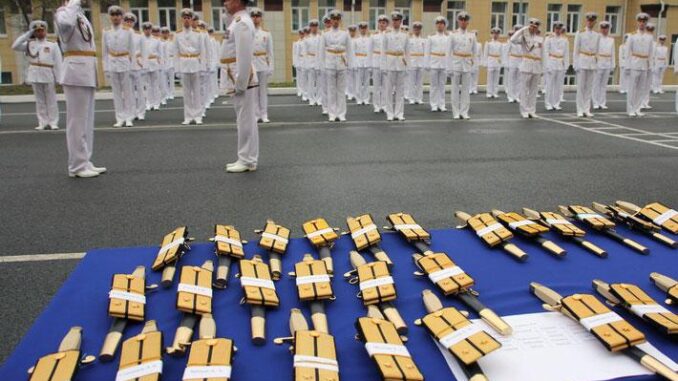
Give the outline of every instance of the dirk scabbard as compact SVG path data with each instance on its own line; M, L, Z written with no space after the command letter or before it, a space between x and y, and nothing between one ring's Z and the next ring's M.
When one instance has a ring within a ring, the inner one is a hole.
M252 340L255 345L263 345L266 341L265 316L265 307L278 307L280 302L276 291L274 282L272 280L269 267L262 259L259 255L255 255L251 260L240 260L240 272L238 276L240 280L244 295L242 303L250 305L251 313L251 334Z
M182 379L186 381L202 381L206 379L213 381L226 381L230 380L232 371L232 360L237 350L232 340L225 338L216 338L216 325L211 314L206 314L201 317L199 328L199 340L194 341L191 346L187 364Z
M550 253L560 258L564 257L567 251L553 242L542 237L543 234L549 231L549 228L537 222L533 221L518 213L512 212L507 213L500 210L493 210L492 214L513 232L536 242L543 248Z
M481 213L473 216L462 211L456 211L455 216L464 223L457 228L469 228L474 231L477 236L490 248L501 247L516 260L521 261L526 261L529 255L513 243L508 242L513 238L513 234L501 224L489 213Z
M666 293L667 297L665 303L670 305L674 304L678 304L678 281L675 280L665 275L656 272L650 273L650 279L658 288Z
M161 331L158 330L156 322L150 319L145 325L140 334L128 339L123 343L118 371L115 379L118 381L127 381L138 380L159 381L161 376L163 367L162 354L162 347L163 339Z
M290 315L290 327L291 337L283 338L277 338L273 341L277 344L291 343L290 350L293 356L294 378L295 381L339 381L339 370L334 337L327 333L309 329L307 322L303 315L299 309L292 309Z
M641 233L660 243L672 248L678 248L678 242L667 236L660 233L661 228L660 227L637 216L627 213L621 208L611 205L606 205L594 202L592 205L595 210L607 216L616 222L624 225L633 230Z
M43 356L37 360L34 366L28 370L29 377L29 381L70 380L74 378L78 368L82 365L88 364L96 360L94 356L82 356L81 350L82 336L82 327L72 327L62 340L60 344L57 352Z
M331 249L339 236L336 232L337 229L330 227L326 220L322 218L318 218L313 220L308 221L303 224L303 229L306 237L317 250L318 250L320 259L324 261L326 265L329 274L333 274L334 270L333 265L333 261L331 255Z
M268 220L263 230L255 231L258 234L260 234L259 246L268 251L269 255L269 261L272 278L275 282L281 278L282 272L281 258L286 252L290 236L290 230L282 226L277 224L272 220Z
M380 248L381 236L379 230L370 214L365 214L357 217L347 217L347 224L353 241L358 251L365 250L370 251L377 260L385 262L390 266L394 265L390 258L383 249Z
M230 265L233 259L238 260L242 259L244 256L243 242L239 231L230 225L215 225L215 235L211 240L215 245L215 252L218 260L214 286L221 289L226 288L228 283Z
M433 283L437 285L446 296L453 295L478 313L480 317L499 333L503 335L510 335L513 329L499 316L490 309L483 305L477 297L478 293L471 289L474 283L473 279L451 260L447 254L433 252L429 246L430 234L417 224L411 215L402 212L389 215L386 219L392 224L393 229L401 233L421 254L414 254L413 258L416 264L423 272L414 275L426 275Z
M302 260L295 265L295 272L289 274L295 278L298 294L300 301L310 303L311 315L316 330L327 333L329 332L328 324L326 315L324 311L324 301L334 300L334 295L331 284L331 278L327 271L326 264L324 261L315 259L309 254L305 254Z
M658 202L651 203L641 208L631 203L623 201L617 201L616 205L628 212L643 218L648 221L674 234L678 234L678 211L670 208Z
M181 256L190 250L189 242L193 239L188 237L188 231L186 227L179 227L164 237L154 263L152 265L152 270L157 271L162 270L162 278L161 282L162 286L166 288L170 287L173 281L176 270L176 266Z

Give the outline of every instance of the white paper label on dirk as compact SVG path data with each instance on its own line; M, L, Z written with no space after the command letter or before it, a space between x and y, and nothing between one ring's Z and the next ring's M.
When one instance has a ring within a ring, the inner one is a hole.
M435 284L441 280L465 273L464 270L457 266L451 267L436 271L432 273L428 274L429 279Z
M339 371L338 364L336 360L321 357L300 355L294 355L294 368L305 368L318 369L330 371L337 372Z
M584 221L591 218L605 218L599 214L595 213L581 213L576 215L577 219Z
M211 378L230 378L232 369L231 366L189 366L185 368L182 380L204 379Z
M665 313L672 314L672 312L660 305L656 304L639 304L635 305L631 305L628 309L638 316L642 317L646 314L655 313Z
M654 223L658 225L662 225L663 224L670 219L677 215L678 215L678 211L671 209L670 209L659 216L653 220Z
M374 230L377 230L377 226L373 224L370 224L356 231L351 233L352 238L354 239L370 232Z
M146 303L146 296L138 294L125 291L117 290L111 290L109 293L109 299L117 299L144 304Z
M401 345L382 343L369 342L364 345L370 357L377 355L386 355L407 357L411 357L410 353L404 345L400 344Z
M564 219L550 218L548 218L544 221L550 225L562 225L571 224L570 222Z
M150 375L157 374L162 374L163 364L161 360L157 360L150 362L146 363L123 369L119 370L116 376L116 381L128 381L133 380Z
M477 333L482 332L480 328L473 324L471 324L455 331L450 333L439 339L440 344L444 346L445 348L449 348L458 343Z
M527 225L534 224L534 222L530 220L519 220L521 221L516 221L509 223L509 226L513 229L515 229L521 226Z
M419 230L419 229L423 230L419 224L397 224L393 226L394 229L398 231L407 230Z
M378 278L365 281L359 283L359 287L361 291L365 290L366 289L377 287L390 284L394 284L394 279L390 276L386 276L384 277Z
M601 314L582 319L580 320L580 324L590 331L594 328L599 326L604 325L623 320L620 316L613 312L609 312L607 313Z
M285 244L288 243L288 239L271 233L265 232L263 232L261 233L262 237L271 239L275 241L279 241L285 243Z
M319 275L300 276L296 278L296 284L297 286L309 284L320 283L331 282L330 278L328 274L323 274Z
M185 238L182 237L182 238L177 239L174 241L160 248L159 253L162 253L168 250L183 244L185 242Z
M496 230L503 228L503 227L504 226L499 223L494 223L477 231L476 234L480 237L481 237Z
M185 292L189 293L208 297L212 298L212 290L213 289L190 284L180 283L179 282L177 290L179 292Z
M220 235L218 235L213 238L215 242L221 242L229 244L238 247L242 248L243 246L241 241L228 237Z
M335 231L331 228L326 228L324 229L318 230L314 232L310 233L307 234L307 238L312 238L326 234L334 232Z
M251 277L241 277L240 279L242 287L246 286L250 286L264 288L271 289L275 290L275 286L272 280L262 279Z

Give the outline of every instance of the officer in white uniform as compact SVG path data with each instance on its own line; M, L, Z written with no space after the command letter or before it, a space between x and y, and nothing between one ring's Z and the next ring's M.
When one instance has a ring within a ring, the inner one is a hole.
M55 84L60 81L62 58L59 47L57 44L46 39L47 29L47 22L37 20L30 23L28 32L18 37L12 45L12 49L25 54L29 65L25 82L32 85L36 101L36 111L38 122L37 130L58 130L59 114L56 96Z
M468 25L471 17L467 12L462 11L458 13L457 17L459 28L450 35L450 69L452 73L452 91L451 95L453 119L469 119L471 83L471 74L473 70L474 60L476 60L478 47L475 34L467 30Z
M538 33L541 22L535 18L530 18L529 25L514 33L510 40L511 43L522 47L520 69L522 82L520 98L520 110L522 118L532 118L536 117L536 103L538 87L543 71L544 40Z
M226 171L230 173L238 173L255 171L257 167L259 148L258 126L256 116L256 88L258 84L258 79L253 63L254 42L256 29L247 9L247 0L225 0L225 7L232 20L226 31L221 50L221 62L226 65L225 69L227 77L225 91L232 97L235 110L238 133L238 160L226 165Z
M335 9L328 14L331 21L331 26L329 30L325 30L320 37L320 62L324 71L325 85L327 93L327 109L329 117L329 121L333 121L337 120L342 121L346 121L346 73L348 66L348 59L351 55L351 41L348 32L339 28L342 16L340 11Z
M354 55L353 51L354 43L357 38L357 25L351 25L347 27L349 35L351 45L351 49L352 55L347 57L348 63L347 75L346 96L348 100L356 99L355 85L356 79L356 69Z
M509 43L507 45L507 56L506 60L508 64L508 73L506 93L507 93L507 99L509 103L514 103L519 102L520 95L522 91L522 83L521 79L520 68L522 61L522 46L518 44ZM519 30L523 29L523 25L519 24L515 24L513 34L509 34L509 40Z
M653 54L649 59L651 67L649 72L647 81L645 83L645 87L643 90L643 99L641 103L641 110L646 110L654 108L649 104L650 100L650 96L652 83L652 74L654 70L655 61L654 58L656 54L654 53L657 47L657 43L654 36L655 26L652 22L648 22L646 26L646 33L652 36L652 46Z
M486 98L498 98L499 86L500 70L503 65L504 52L504 44L498 38L501 33L501 29L496 27L491 29L491 40L486 42L484 46L482 60L483 65L487 68L487 81Z
M410 104L423 104L423 78L426 67L426 47L428 39L422 36L421 32L423 26L421 22L415 21L412 25L412 32L409 37L407 51L407 70L408 86L406 90L406 94Z
M193 21L193 27L196 32L198 32L201 38L205 55L201 62L200 79L200 90L199 94L202 118L206 117L206 111L209 107L211 101L209 92L210 70L210 65L212 61L212 51L210 47L209 36L207 30L207 25L204 21L200 19L198 14L194 12Z
M570 63L569 41L564 35L564 24L560 21L554 21L553 26L554 34L545 39L544 48L544 61L545 59L544 72L545 94L544 101L546 110L561 110L560 102L563 98L564 86L564 78Z
M166 100L173 100L174 96L175 84L174 85L175 73L174 64L176 60L176 56L175 45L169 28L164 26L161 30L162 37L165 42L166 46L166 56L167 58L165 62L165 81L167 85L166 87L167 91L165 96Z
M375 113L385 111L385 103L386 98L384 89L386 80L385 61L385 55L383 51L383 42L389 22L387 15L379 15L378 18L377 30L371 37L371 46L370 59L372 66L372 101Z
M208 28L209 43L211 51L210 56L209 78L208 82L210 91L210 105L219 97L218 82L219 54L220 47L220 43L216 37L214 28Z
M66 101L67 125L66 133L68 152L68 172L70 177L77 177L86 178L98 176L106 171L106 167L97 167L92 163L91 158L93 151L94 128L95 92L97 85L97 67L96 48L93 27L83 13L80 0L70 0L67 4L59 8L55 14L55 23L63 52L64 59L60 82L63 86Z
M636 17L638 25L637 31L630 35L627 44L627 65L629 72L628 81L627 106L627 112L629 116L638 116L640 117L645 115L641 110L642 104L650 79L650 73L653 66L652 59L654 55L654 40L652 34L646 31L646 26L650 16L647 13L641 12Z
M202 61L207 59L205 48L201 34L193 29L192 25L193 15L193 11L189 9L184 9L180 12L183 24L183 30L177 32L174 39L174 49L176 53L175 70L181 78L183 91L184 111L184 118L183 125L187 125L194 121L197 124L202 124L202 106L200 103L200 73L202 69Z
M592 117L591 108L594 78L597 68L597 53L599 48L600 34L593 29L597 19L597 14L593 12L586 13L586 28L582 31L578 31L575 37L573 51L573 67L577 74L577 93L576 100L578 117Z
M384 36L382 40L382 50L385 56L384 63L384 69L387 73L385 91L385 108L388 122L397 119L401 121L405 120L404 115L404 90L406 78L406 73L407 63L406 58L409 38L407 33L401 29L401 25L403 17L402 13L395 11L391 13L392 27Z
M358 24L359 30L359 35L353 41L352 51L353 53L353 60L355 64L356 75L355 84L355 88L356 104L369 104L369 88L371 65L369 58L371 49L369 32L367 22L361 22Z
M628 33L624 35L622 44L618 47L619 53L619 65L620 69L619 74L619 93L626 94L628 89L627 85L629 72L627 64L628 60L627 53L627 41L630 35Z
M436 32L428 37L426 55L430 72L430 88L429 99L432 112L441 111L447 111L446 106L446 92L445 87L447 80L447 72L450 49L450 36L447 30L447 19L441 15L435 18L435 24Z
M297 94L297 97L302 97L302 90L304 87L303 83L305 78L305 74L302 67L303 53L302 48L303 44L303 40L305 37L304 28L300 28L298 32L298 37L297 41L293 42L293 47L292 64L295 70L295 78Z
M310 105L322 105L323 81L321 68L319 48L320 44L319 24L318 20L311 20L309 23L309 33L304 40L304 65L306 73L306 95Z
M145 50L141 34L133 31L137 21L137 16L129 12L123 16L125 27L133 33L133 50L130 52L132 61L130 74L130 78L134 103L135 104L133 113L136 120L145 120L146 100L144 89L143 76Z
M332 22L327 14L323 18L323 30L319 33L318 40L318 50L316 64L320 71L318 79L319 83L320 99L320 103L322 110L322 115L328 115L328 94L326 72L324 63L321 59L320 45L321 41L323 35L332 28Z
M159 39L152 35L154 26L149 22L145 22L142 26L144 37L141 39L145 47L145 57L144 55L145 69L144 75L145 81L146 99L147 103L146 107L146 111L153 110L159 110L160 102L160 91L159 72L162 64L161 60L162 54L161 47Z
M667 46L665 44L667 38L666 35L660 35L658 38L658 44L656 45L654 57L654 68L652 72L652 92L655 94L660 94L664 93L662 85L664 74L668 65L669 59L668 61L669 54Z
M471 77L470 94L478 94L478 83L480 67L482 62L482 50L483 52L482 44L478 40L477 36L478 36L477 30L473 30L472 32L476 37L476 46L474 59L471 73Z
M268 112L268 82L273 72L274 68L273 40L270 32L263 29L262 23L263 19L263 12L258 8L251 8L250 15L256 28L254 45L254 64L259 82L259 87L255 89L257 110L256 114L258 121L265 123L269 123Z
M614 38L609 36L610 24L606 21L600 22L600 38L597 56L597 68L594 77L592 100L594 109L607 109L606 100L607 102L607 88L610 75L614 72L616 65L615 56L616 50Z
M134 32L122 25L123 10L119 6L113 5L108 10L111 23L111 28L103 32L102 41L102 47L103 67L105 75L111 86L113 95L113 103L115 111L116 122L113 127L120 127L124 126L131 127L135 114L135 109L136 105L130 75L132 63L132 56L134 49Z

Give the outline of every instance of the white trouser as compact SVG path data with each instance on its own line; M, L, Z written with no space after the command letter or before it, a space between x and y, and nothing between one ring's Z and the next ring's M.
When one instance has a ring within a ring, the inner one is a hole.
M576 94L577 114L581 114L590 113L591 109L593 86L595 71L594 69L579 69L576 74L576 84L577 90Z
M486 95L489 96L494 96L494 97L498 96L499 91L500 67L494 67L492 68L487 68L487 84Z
M159 99L159 103L165 102L167 98L167 92L168 92L167 88L168 84L166 78L166 70L162 69L158 71L158 73Z
M357 102L368 103L369 101L369 90L370 72L370 68L365 67L357 68L357 72L355 82L355 93Z
M374 110L377 111L382 109L385 107L383 102L384 92L383 86L386 84L382 82L384 78L384 73L382 70L374 68L372 71L372 82L373 86L372 91L372 102L374 106Z
M71 175L87 169L92 169L94 165L90 162L93 151L95 96L95 87L90 87L75 86L63 85L66 102L67 125L66 133L68 153L68 170Z
M404 92L406 76L406 71L396 71L392 70L387 72L385 96L385 110L388 118L404 118Z
M521 88L522 88L521 74L518 67L510 67L508 71L508 79L507 83L508 85L507 92L507 96L509 100L518 100L519 102L520 95L522 92Z
M345 95L350 99L354 97L355 95L354 87L355 81L355 69L351 68L346 70L346 90Z
M200 88L201 92L200 93L202 109L202 114L204 115L206 111L207 106L210 104L211 100L210 96L211 92L209 83L211 79L211 73L208 71L202 71L200 74L200 78L201 84Z
M610 74L610 69L597 69L594 76L593 87L592 99L594 107L606 106L607 96L607 87Z
M474 68L471 72L471 78L470 87L469 91L473 93L477 93L479 70L478 68Z
M174 99L175 83L175 69L173 68L169 68L166 73L167 77L168 89L168 99ZM218 90L218 85L217 87L217 92Z
M662 85L664 74L666 67L662 67L660 68L656 68L652 70L652 91L656 93L660 92L662 89Z
M297 96L301 96L302 94L302 85L304 74L303 76L301 68L297 67L295 67L295 78L296 86Z
M146 105L146 98L145 81L146 83L145 73L142 71L131 71L131 79L133 91L135 95L135 100L136 104L135 111L135 116L139 117L143 117L145 115Z
M532 114L536 114L536 103L539 81L540 83L541 74L525 72L521 72L521 82L522 82L520 98L520 110L521 114L525 113Z
M318 80L317 84L319 88L320 94L320 100L323 112L324 113L328 113L327 105L328 101L327 77L326 76L327 72L325 69L321 69L319 72Z
M240 94L233 95L232 99L235 110L238 135L238 161L243 164L249 166L256 166L258 161L259 147L259 143L258 128L255 109L256 97L256 88L251 88Z
M430 105L432 109L442 109L446 108L446 94L445 87L447 80L447 74L445 69L430 69L430 88L429 99Z
M627 92L628 86L627 87L628 79L628 70L620 67L619 72L619 93L623 93Z
M675 103L675 108L677 114L678 112L678 89L676 90Z
M327 93L327 111L330 117L346 118L346 98L345 94L346 88L346 70L337 70L327 69L324 71L325 81L325 86Z
M641 104L641 108L645 108L649 107L650 96L651 90L652 74L652 70L647 70L647 78L644 83L643 94L643 98Z
M559 107L563 97L564 87L564 79L566 72L565 70L550 70L544 73L545 91L546 91L544 101L546 107Z
M649 80L649 70L638 70L633 69L629 70L628 79L627 108L627 113L635 113L640 112L643 100L644 100L646 84Z
M320 100L321 93L319 80L320 74L320 70L312 69L305 69L305 83L306 89L303 93L309 101L310 104L321 104L321 98Z
M200 76L200 72L196 73L182 73L181 77L184 96L183 103L184 101L184 120L190 121L202 117L202 107L200 101L200 87L201 83Z
M472 72L467 72L453 71L451 76L452 80L451 101L451 107L454 119L460 116L468 117L470 105L470 89Z
M52 81L49 83L33 83L32 86L36 101L36 112L39 126L43 127L50 126L58 127L59 113L56 96L55 85Z
M155 107L160 105L160 88L158 78L159 71L150 71L146 73L146 99L147 107Z
M257 77L259 82L259 86L253 89L255 93L256 102L255 103L256 107L255 111L255 115L258 120L261 119L268 118L268 85L269 73L266 71L257 71Z
M128 121L131 122L134 118L136 105L135 100L136 100L132 90L132 83L130 77L130 72L110 72L109 76L113 97L113 103L115 111L116 122L120 123Z
M423 100L423 79L424 69L419 67L408 70L408 74L410 94L409 99L412 101L421 103Z

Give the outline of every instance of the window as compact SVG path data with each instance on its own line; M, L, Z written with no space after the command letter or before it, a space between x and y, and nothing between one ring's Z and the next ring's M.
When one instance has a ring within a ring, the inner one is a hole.
M566 33L576 33L578 29L580 23L581 11L582 5L575 5L569 4L567 10L567 18Z
M6 31L5 12L4 7L0 6L0 35L4 35L8 32Z
M296 32L297 31L307 25L309 20L309 0L292 0L292 30Z
M336 5L336 4L335 0L318 0L318 18L321 19L331 11L335 9Z
M2 72L0 78L0 84L11 84L13 83L12 72ZM4 16L4 12L2 12L2 16Z
M512 26L519 24L525 26L527 22L528 2L523 2L521 8L521 3L517 2L514 2L512 12Z
M201 16L202 14L202 0L182 0L182 8L192 8L195 12L200 14ZM143 0L146 1L147 3L147 0Z
M175 31L177 26L177 19L176 4L174 0L158 0L158 18L160 27L168 27L171 31Z
M395 6L394 11L397 11L403 14L403 20L402 25L410 25L410 14L411 4L410 0L395 0Z
M561 16L562 4L548 4L547 9L547 31L553 31L553 24L557 21L561 21Z
M460 12L465 10L465 1L448 1L447 6L448 4L447 11L447 18L449 22L449 26L453 30L458 28L457 21L457 16Z
M506 28L506 22L507 2L492 2L491 7L491 12L490 27L492 28L496 27L501 29L502 33L506 33L507 29Z
M610 34L614 35L619 34L620 28L619 24L621 19L621 6L607 6L605 13L605 20L610 23Z
M130 12L134 14L137 18L137 23L135 26L135 30L140 30L142 23L149 21L148 0L130 0L129 5L130 3Z
M377 29L377 19L379 15L385 14L385 10L386 2L385 0L370 0L369 7L369 21L370 29L375 30Z

